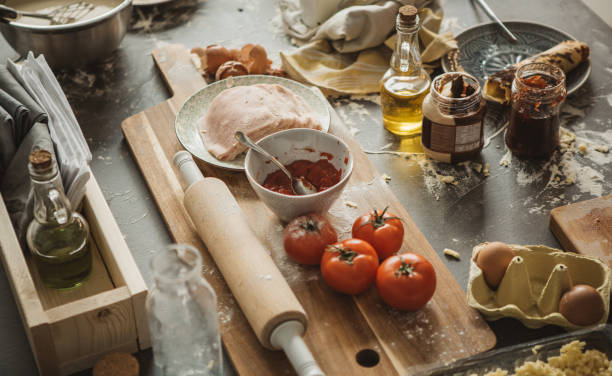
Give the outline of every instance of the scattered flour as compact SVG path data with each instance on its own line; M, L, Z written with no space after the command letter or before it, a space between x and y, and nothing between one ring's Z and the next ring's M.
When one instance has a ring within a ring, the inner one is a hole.
M510 150L507 150L507 151L501 159L499 163L499 165L505 167L509 167L512 163L512 154Z
M565 128L561 128L560 135L560 147L549 160L535 167L521 162L517 174L517 183L521 185L530 184L542 180L548 175L548 181L542 191L552 188L559 188L576 184L581 193L587 193L595 197L601 197L604 191L604 175L594 167L583 164L588 158L599 166L607 164L612 160L612 156L606 154L588 150L587 143L583 142L576 146L577 135ZM602 141L608 143L612 137L612 130L604 132L581 131L579 139L589 139L588 144Z
M379 106L381 105L380 96L378 93L374 93L376 94L360 95L351 95L350 98L353 101L364 101L373 103Z

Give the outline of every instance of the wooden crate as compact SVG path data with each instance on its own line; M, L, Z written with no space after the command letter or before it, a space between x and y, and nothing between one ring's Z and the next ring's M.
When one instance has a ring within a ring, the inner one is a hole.
M93 268L89 279L79 288L69 291L56 291L43 285L28 250L22 250L12 227L5 204L0 195L0 249L3 265L9 280L36 363L41 375L65 375L92 367L100 357L109 352L118 351L131 353L150 347L150 341L145 306L147 291L146 285L93 175L87 184L82 213L90 224Z

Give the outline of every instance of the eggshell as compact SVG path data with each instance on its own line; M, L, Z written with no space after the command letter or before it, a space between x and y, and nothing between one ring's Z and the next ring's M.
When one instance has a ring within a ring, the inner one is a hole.
M603 299L596 289L589 285L584 284L580 284L574 286L568 291L563 294L559 303L559 312L569 321L574 324L584 326L593 324L599 321L605 313L605 307Z
M510 263L515 255L514 251L507 245L501 242L492 242L483 247L476 256L476 261L478 266L482 271L485 279L487 283L491 288L496 289L501 281Z
M205 68L208 73L214 75L219 67L224 63L230 60L231 58L230 52L224 47L219 45L214 44L206 47L205 62L203 58L203 63L202 67Z
M267 59L267 54L265 48L260 45L248 44L243 46L240 52L240 56L239 61L243 63L247 67L249 74L265 74L271 65L271 61Z

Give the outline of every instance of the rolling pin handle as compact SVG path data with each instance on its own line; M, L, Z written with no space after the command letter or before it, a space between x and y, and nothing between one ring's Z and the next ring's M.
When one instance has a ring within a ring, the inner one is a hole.
M190 153L183 150L178 152L174 155L173 160L175 165L179 170L187 183L187 187L200 180L204 179L203 175L197 166Z
M304 326L298 320L291 320L282 323L275 328L271 335L270 340L273 346L283 350L299 376L325 376L325 374L319 367L302 338L304 331Z

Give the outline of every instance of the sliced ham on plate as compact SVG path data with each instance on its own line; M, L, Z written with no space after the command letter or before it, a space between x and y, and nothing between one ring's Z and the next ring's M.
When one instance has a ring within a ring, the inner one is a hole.
M322 125L307 103L302 98L283 86L275 84L258 84L249 86L237 86L225 90L215 97L201 123L205 145L210 154L220 160L232 160L241 153L245 151L246 147L240 144L234 137L235 131L241 131L255 141L278 131L294 128L309 128L321 130Z

